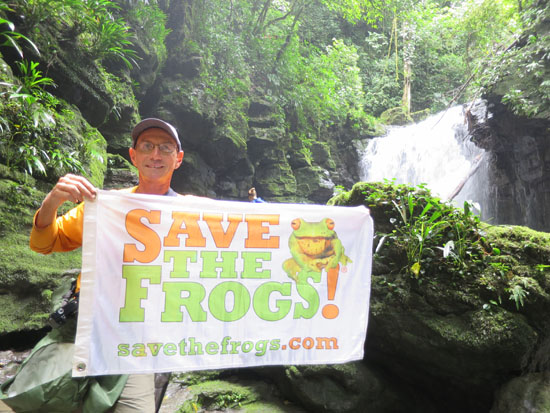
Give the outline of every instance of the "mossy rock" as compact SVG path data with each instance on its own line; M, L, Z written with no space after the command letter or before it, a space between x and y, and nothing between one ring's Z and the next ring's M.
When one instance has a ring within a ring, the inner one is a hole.
M546 413L550 412L550 371L530 373L513 379L501 388L496 395L496 400L491 412L494 413L507 413L511 412L524 413L533 412L542 413Z
M281 402L275 399L272 394L273 389L265 383L256 381L244 380L231 380L221 379L219 380L210 380L188 386L185 390L187 394L187 400L177 409L178 413L194 413L198 411L231 411L254 412L296 412L300 410L286 406Z
M411 115L410 115L414 122L419 122L426 119L430 114L431 112L429 108L426 108L426 109L419 111L411 113Z
M107 168L104 181L103 189L116 189L132 187L137 185L139 180L137 168L134 167L130 162L120 155L116 154L108 154L107 161Z
M215 198L215 193L210 189L214 186L216 178L215 172L204 160L198 153L190 151L186 151L182 164L174 173L172 180L172 187L176 192L184 194L192 194L200 196L206 196Z
M391 371L400 370L399 365L404 362L415 364L415 372L406 373L415 386L445 394L456 405L462 404L466 410L488 409L492 401L491 393L536 359L538 364L548 364L550 357L539 349L550 337L547 315L550 310L550 234L515 226L492 226L482 223L470 213L434 198L426 188L384 183L357 183L351 190L331 199L329 205L365 205L371 210L379 246L373 260L373 267L369 330L366 354L376 354L376 363L384 364ZM438 244L433 244L423 231L422 246L427 253L411 262L406 252L420 236L419 228L439 221L445 227ZM461 259L443 257L445 243L452 239L456 247L460 242L465 253ZM462 228L459 237L447 238L448 231L457 227ZM459 394L469 394L474 404L467 404ZM416 262L421 272L414 273L410 270ZM439 215L428 221L436 209ZM427 377L438 377L435 382ZM450 394L445 388L454 388Z
M294 170L297 183L297 191L301 194L317 203L326 203L328 199L332 196L334 192L335 184L331 181L329 172L318 166L308 166L310 167L305 167Z
M336 165L333 159L332 160L330 145L324 142L316 142L311 145L311 153L312 157L316 164L326 169L333 170L336 168Z
M102 187L105 173L107 168L107 144L104 138L96 128L90 126L76 107L72 106L66 106L58 115L58 119L56 127L56 131L66 151L76 157L81 161L84 171L83 175L85 175L91 183L97 187ZM68 171L63 170L58 172L61 175Z
M54 254L45 256L31 251L29 247L29 236L34 213L39 207L45 193L17 180L1 178L0 186L0 218L2 241L0 248L0 320L0 335L18 331L39 329L45 326L47 318L51 310L50 298L52 291L56 289L62 281L63 274L70 269L80 268L81 262L81 254L77 251L60 254ZM66 205L61 208L65 210L72 206ZM21 176L15 173L12 178Z
M255 185L259 195L264 198L279 200L283 197L291 197L295 195L297 188L297 182L292 170L284 158L282 158L279 163L275 164L267 163L266 164L260 163L256 168L256 181Z
M406 112L403 107L398 107L390 109L385 111L380 115L380 119L384 124L389 125L396 125L400 126L408 124L413 122L411 115Z
M100 67L100 73L102 77L102 82L108 94L112 97L113 103L113 109L108 115L104 123L99 128L100 132L105 138L108 144L109 151L116 153L126 153L132 142L131 136L131 132L134 126L140 121L139 108L139 103L134 94L132 86L132 79L126 74L113 75Z

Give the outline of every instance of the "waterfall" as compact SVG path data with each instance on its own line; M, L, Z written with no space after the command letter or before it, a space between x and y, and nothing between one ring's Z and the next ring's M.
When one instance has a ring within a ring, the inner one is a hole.
M482 219L488 220L486 208L487 202L487 158L485 151L470 141L462 106L455 106L415 124L404 126L391 126L385 136L375 138L369 141L362 157L360 168L363 181L372 182L396 179L396 183L413 185L424 184L437 196L444 200L452 198L455 205L462 207L465 200L471 201L479 205Z

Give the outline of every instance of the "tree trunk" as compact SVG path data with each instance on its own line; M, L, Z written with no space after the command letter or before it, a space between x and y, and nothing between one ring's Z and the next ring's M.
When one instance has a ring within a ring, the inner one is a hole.
M408 59L404 61L403 71L404 81L403 88L402 105L406 114L410 116L411 106L411 82L412 70L411 63Z
M287 35L284 43L281 47L277 54L275 61L276 65L278 63L289 44L292 38L295 34L295 29L299 19L301 15L305 8L305 4L301 4L301 6L296 13L294 17L293 23Z
M413 39L414 29L410 22L404 21L402 26L401 33L403 39L402 43L403 63L403 86L402 105L404 110L407 115L410 115L411 107L411 96L412 62L412 58L414 54L414 43Z

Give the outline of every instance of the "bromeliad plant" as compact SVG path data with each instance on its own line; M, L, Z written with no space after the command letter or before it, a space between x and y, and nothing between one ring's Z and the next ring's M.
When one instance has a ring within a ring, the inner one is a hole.
M55 87L53 80L42 76L42 72L38 68L38 63L23 61L17 62L20 72L19 83L0 82L0 97L3 111L0 146L0 160L9 167L21 169L31 175L47 175L48 170L60 174L66 172L84 172L77 153L64 151L59 140L55 135L55 125L56 108L60 103L57 98L44 89L45 86Z
M409 269L418 279L421 268L421 260L425 252L425 248L430 248L430 241L440 238L440 233L449 227L449 223L446 219L442 218L442 212L434 206L435 203L429 201L422 209L420 213L415 214L416 198L410 193L400 199L391 201L399 214L403 224L394 230L401 235L404 241L409 265Z
M407 271L417 279L425 272L425 263L431 263L438 260L450 262L459 273L465 266L465 260L479 254L479 244L482 239L479 228L480 221L478 216L474 214L472 204L464 203L464 209L459 209L431 195L430 191L423 184L413 188L405 185L397 185L388 181L383 184L377 183L367 184L368 190L364 192L366 196L367 205L378 204L385 204L392 207L385 209L391 225L389 232L383 235L391 240L397 245L403 248L406 254L406 262Z
M113 0L16 0L17 9L25 18L27 30L39 36L40 30L40 24L45 24L57 26L58 31L68 38L76 40L82 48L88 52L92 58L102 62L106 60L122 61L129 69L137 65L136 61L138 57L136 52L132 47L132 40L134 35L126 21L120 15L121 7Z
M18 55L22 58L24 57L23 50L19 42L22 40L39 55L39 51L36 45L27 37L19 32L15 31L15 26L13 22L4 18L0 17L0 26L4 27L7 26L8 30L0 31L0 46L11 46L17 51ZM0 11L13 11L8 5L3 2L0 5Z
M495 237L495 228L482 224L471 203L465 203L462 209L431 195L424 185L413 187L395 184L392 180L381 183L361 183L360 190L354 190L340 195L341 199L332 204L356 205L363 204L369 207L380 239L374 255L379 259L385 256L391 260L379 260L383 269L389 264L388 272L380 273L382 281L393 289L396 284L387 282L385 277L390 273L407 274L420 283L427 281L432 286L439 280L443 282L450 275L466 279L470 285L483 290L488 302L482 307L489 312L500 306L506 306L519 312L526 305L530 297L548 296L544 289L550 269L544 247L529 255L530 265L518 264L516 255L522 256L522 252L532 243L538 246L544 241L534 238L527 243L523 242L516 245L505 238L500 243L500 236ZM512 232L509 239L522 239L520 230L517 235ZM531 260L544 260L544 263L534 265ZM505 253L498 247L505 247L510 250ZM451 285L455 285L455 280L451 280Z

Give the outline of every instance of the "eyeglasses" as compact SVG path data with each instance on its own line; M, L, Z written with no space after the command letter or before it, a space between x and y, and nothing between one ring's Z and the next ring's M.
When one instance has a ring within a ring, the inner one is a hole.
M153 144L153 143L146 141L142 141L144 142L140 142L136 145L136 149L141 152L147 154L153 152L154 148L158 147L161 153L166 154L171 154L177 149L176 146L170 143Z

